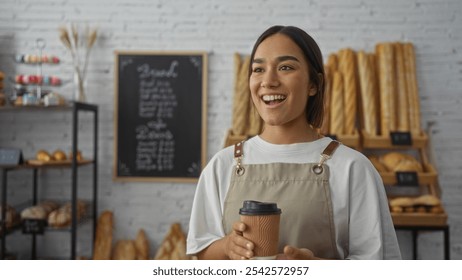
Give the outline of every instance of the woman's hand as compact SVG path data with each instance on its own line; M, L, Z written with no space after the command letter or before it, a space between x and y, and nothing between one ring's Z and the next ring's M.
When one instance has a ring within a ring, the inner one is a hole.
M298 248L290 246L288 246L288 245L284 247L283 254L279 254L276 259L285 260L316 260L320 258L315 257L313 252L311 250L304 248Z
M225 253L229 258L229 259L240 260L252 258L254 254L253 252L254 246L252 242L248 240L243 237L243 230L244 232L247 226L243 223L238 221L233 224L233 228L232 232L225 237L224 247Z

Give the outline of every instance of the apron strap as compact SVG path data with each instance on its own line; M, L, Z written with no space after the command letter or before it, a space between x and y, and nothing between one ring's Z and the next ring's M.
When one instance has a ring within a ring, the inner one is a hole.
M330 159L333 154L337 148L340 144L340 142L334 140L329 143L329 144L324 150L321 155L319 163L317 165L313 166L313 169L314 173L319 175L320 174L323 172L323 165L326 160Z
M236 175L241 176L245 173L245 169L241 164L243 163L241 163L243 155L243 145L244 141L243 141L236 143L234 146L234 157L236 161L236 171L235 169Z

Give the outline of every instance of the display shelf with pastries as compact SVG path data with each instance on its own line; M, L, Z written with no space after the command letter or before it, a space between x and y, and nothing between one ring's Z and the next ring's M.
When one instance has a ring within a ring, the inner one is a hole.
M4 166L0 166L2 178L0 188L1 201L6 203L8 195L9 173L14 172L19 169L28 169L32 170L31 183L32 196L24 198L33 200L28 206L32 207L38 203L38 194L42 192L42 189L47 189L46 185L39 184L41 177L41 170L51 168L61 168L69 170L70 184L70 197L60 198L69 201L67 208L62 210L60 215L56 214L55 220L50 221L47 215L47 225L43 233L50 231L57 231L66 233L70 235L69 252L69 259L77 259L77 229L84 221L92 220L92 227L94 232L96 226L96 222L98 185L97 181L98 151L98 105L79 102L74 102L67 106L48 108L37 107L33 106L25 108L0 108L0 113L5 114L21 114L32 113L38 116L43 113L61 112L61 110L71 114L72 118L71 127L71 148L72 154L59 150L49 151L41 150L37 151L35 157L24 163ZM80 129L79 123L80 115L88 113L92 118L89 124L93 126L93 137L90 138L92 150L88 157L80 152L78 142ZM80 212L80 201L82 194L79 195L81 188L89 188L90 197L86 197L89 205L85 215ZM30 259L37 259L42 257L38 251L37 240L37 233L31 233ZM88 179L88 184L77 183L79 179L78 169L83 166L90 166L90 175ZM6 258L6 239L11 236L2 236L0 239L0 259ZM95 241L92 238L90 245L92 249ZM35 224L31 223L29 228L34 228ZM45 122L42 122L44 126L49 125ZM24 231L24 223L22 227ZM66 258L62 256L59 258Z
M390 211L394 225L399 226L403 225L408 226L437 226L446 225L448 216L439 198L433 194L428 194L415 197L397 197L389 199L389 203Z
M368 156L369 159L381 176L384 184L387 185L411 184L420 185L428 185L437 183L438 175L435 167L430 163L428 161L425 156L420 156L419 159L413 155L399 151L389 151L381 155L373 154Z
M420 102L417 83L415 53L413 43L389 42L383 42L376 45L374 53L358 52L358 61L360 88L360 119L362 143L364 148L387 148L392 149L425 148L428 142L428 137L421 127L420 110Z

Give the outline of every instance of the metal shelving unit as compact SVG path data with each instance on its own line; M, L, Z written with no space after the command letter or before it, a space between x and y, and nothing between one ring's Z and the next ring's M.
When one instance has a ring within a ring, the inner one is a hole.
M71 171L71 196L72 210L71 225L68 231L63 232L71 232L71 248L70 259L76 259L77 230L78 226L77 213L78 185L78 170L80 166L92 165L92 197L91 204L92 230L93 234L92 239L92 249L94 244L96 228L98 183L97 177L98 157L98 109L97 105L77 102L74 102L68 106L45 107L41 106L7 107L0 108L0 112L5 111L18 113L26 111L42 111L46 112L63 110L72 112L72 154L74 155L69 164L51 165L34 165L24 164L11 166L0 166L1 174L1 205L7 205L7 197L8 173L21 169L28 169L32 170L32 204L36 205L38 201L38 179L39 181L38 171L42 169L57 168L69 168ZM93 114L93 159L85 162L78 162L76 157L78 149L78 130L79 114L83 112L89 112ZM12 231L7 231L6 226L6 219L5 206L2 208L0 228L1 230L0 255L0 259L4 259L6 251L6 238ZM36 247L37 243L36 238L36 234L32 234L31 255L31 259L37 259L37 254Z

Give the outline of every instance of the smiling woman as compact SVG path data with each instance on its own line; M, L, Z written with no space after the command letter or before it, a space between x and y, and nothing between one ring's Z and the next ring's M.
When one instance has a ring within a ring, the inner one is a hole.
M187 242L188 254L195 254L201 259L247 259L257 257L285 259L400 259L400 253L387 202L383 184L379 175L369 160L360 153L316 132L322 123L324 95L324 72L321 52L315 41L304 31L296 27L274 26L265 31L255 43L249 68L249 85L253 104L264 122L263 130L259 135L218 152L209 162L200 177L193 205ZM244 201L257 200L276 203L281 210L279 236L270 240L278 240L278 254L274 256L258 256L260 240L250 240L249 233L254 232L253 225L240 221L239 210Z

